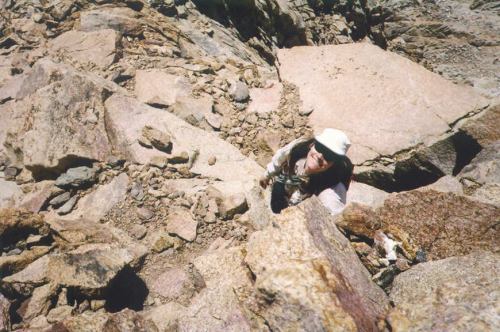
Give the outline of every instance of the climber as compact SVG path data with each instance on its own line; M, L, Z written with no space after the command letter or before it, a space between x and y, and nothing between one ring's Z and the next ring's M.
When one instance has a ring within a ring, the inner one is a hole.
M267 167L264 175L259 181L260 185L265 189L272 179L273 183L271 193L271 208L274 213L279 213L289 205L295 205L315 194L328 210L333 214L341 212L346 202L346 194L353 174L353 166L346 153L350 145L350 141L344 132L336 129L327 128L321 134L311 138L300 138L295 140L278 150Z

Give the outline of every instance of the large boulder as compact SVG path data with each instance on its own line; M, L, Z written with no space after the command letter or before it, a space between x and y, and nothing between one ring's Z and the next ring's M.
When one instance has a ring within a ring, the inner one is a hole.
M283 49L278 52L281 78L298 86L304 109L314 109L309 118L309 123L316 132L328 127L338 128L346 132L353 143L349 155L355 164L366 166L371 172L376 164L389 178L396 177L400 181L409 181L405 176L412 171L412 165L404 165L404 161L419 152L412 164L419 164L417 171L429 173L437 177L455 172L463 148L472 142L458 133L448 133L460 119L479 112L487 106L489 102L471 88L454 84L402 57L366 43L359 44ZM357 173L368 172L363 168L358 168ZM417 186L408 182L407 187Z
M154 149L147 148L139 144L138 140L141 136L142 130L147 125L170 134L173 144L171 155L178 155L183 152L190 154L191 172L204 176L216 178L225 181L239 181L248 187L262 174L262 169L256 163L245 157L233 146L212 134L192 126L175 116L163 110L150 107L132 98L116 94L106 100L106 113L108 124L108 133L112 138L114 144L120 151L125 158L131 161L146 164L155 156L169 156L164 152ZM215 157L217 161L214 165L209 165L208 161L211 157ZM129 120L133 118L133 123Z
M286 210L274 219L275 227L269 227L252 235L247 246L248 253L245 260L255 277L255 287L254 300L257 305L253 310L266 320L271 329L284 330L319 331L325 330L346 331L376 331L388 308L388 299L382 290L372 282L368 272L361 263L349 242L336 227L331 215L315 197L298 206Z
M56 174L79 162L93 160L107 160L112 153L104 122L104 100L113 91L114 87L91 75L85 75L70 69L66 66L60 66L48 61L44 61L36 65L32 73L33 79L25 88L27 93L20 91L20 96L28 95L23 100L3 105L5 109L1 112L9 126L5 128L0 127L0 140L7 155L13 164L23 165L30 170L35 178ZM59 79L48 78L52 76Z
M414 260L418 251L423 251L429 260L433 260L467 254L478 249L494 251L498 250L499 246L497 239L498 235L495 228L500 210L498 206L488 204L463 196L452 193L445 193L432 190L416 190L408 192L394 194L386 199L383 206L375 210L358 205L347 207L337 219L337 224L355 235L366 237L373 239L377 230L382 230L385 234L390 234L398 241L402 242L403 247L411 258Z
M69 57L75 61L85 65L89 64L97 67L101 69L105 69L115 62L117 55L117 48L119 40L119 35L115 30L109 29L105 29L97 31L86 32L71 30L66 32L49 42L49 47L52 52L61 54Z
M396 277L391 290L390 297L396 306L388 316L388 320L394 332L405 331L428 331L432 330L441 331L495 331L500 329L500 322L498 318L498 304L500 300L500 291L498 287L500 280L500 255L488 252L478 252L462 257L453 257L442 260L420 264Z

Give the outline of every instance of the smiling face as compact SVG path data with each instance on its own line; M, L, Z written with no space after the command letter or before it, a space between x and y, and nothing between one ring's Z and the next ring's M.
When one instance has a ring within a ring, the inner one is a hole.
M305 173L309 175L323 172L327 170L333 166L333 161L327 161L323 155L315 149L314 144L311 144L310 149L308 153L306 158L305 169Z

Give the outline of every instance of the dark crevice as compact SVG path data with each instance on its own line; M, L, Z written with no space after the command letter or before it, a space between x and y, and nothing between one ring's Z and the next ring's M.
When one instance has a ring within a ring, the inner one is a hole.
M106 302L105 309L109 312L117 312L127 308L137 311L142 310L144 306L144 303L149 293L149 291L144 281L129 267L125 267L110 283L109 287L106 290L104 295Z
M469 164L482 149L481 145L473 138L464 132L460 131L455 135L453 137L452 142L457 152L456 162L455 166L453 170L453 175L457 175L465 166Z
M66 171L70 168L85 166L91 168L95 160L91 159L83 158L78 156L72 155L68 155L61 159L56 167L50 168L38 165L27 166L26 168L32 172L32 175L35 181L50 180L55 180L58 176Z

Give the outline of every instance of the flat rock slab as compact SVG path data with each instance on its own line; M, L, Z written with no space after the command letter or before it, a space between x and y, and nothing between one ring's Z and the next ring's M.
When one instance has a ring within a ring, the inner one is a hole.
M135 93L139 101L146 103L166 106L170 106L174 104L178 97L187 96L191 94L192 87L188 79L182 76L177 76L166 73L160 70L137 70L135 78Z
M15 198L22 194L22 190L21 189L15 182L7 181L3 179L0 179L0 208L9 207L13 206L15 201Z
M117 204L125 199L129 182L128 174L122 173L113 179L110 183L100 186L93 192L84 197L79 201L76 209L68 215L60 218L68 220L77 220L83 218L92 221L97 222L102 218Z
M167 231L171 234L176 235L185 240L190 242L195 240L197 233L198 221L194 219L189 210L181 209L176 209L171 211L168 217Z
M281 78L298 86L304 109L315 109L308 120L316 133L327 127L337 128L346 132L353 143L349 155L356 165L383 155L394 155L396 152L430 142L447 131L452 123L471 112L475 112L487 106L488 102L471 88L456 85L429 71L407 59L366 43L330 46L298 47L278 50Z
M116 59L116 52L119 36L115 30L109 29L104 29L98 31L86 32L71 30L57 37L48 44L52 52L62 52L77 61L83 64L92 64L102 69L109 67Z
M146 164L155 156L170 156L163 152L153 149L149 149L140 145L137 140L141 135L142 127L149 125L170 134L172 138L172 155L178 155L182 152L187 152L191 154L197 151L192 163L191 172L207 177L217 178L224 181L240 181L243 186L252 186L254 180L261 176L263 170L258 164L242 155L238 149L213 134L192 126L178 117L163 110L151 107L141 103L135 99L117 94L115 94L106 100L106 109L109 135L113 138L114 144L124 157L131 161ZM210 166L207 161L214 156L217 161L214 165ZM133 118L133 123L129 120Z
M401 274L395 278L390 295L391 300L394 301L395 307L387 318L394 331L498 331L500 327L500 321L498 317L498 304L500 300L500 255L488 252L476 252L476 253L461 257L453 257L433 262L422 263Z
M255 301L259 304L254 312L265 318L269 327L273 329L301 331L378 331L377 323L383 319L388 308L388 299L382 290L372 282L368 272L361 263L349 242L336 227L332 217L317 198L312 198L297 207L290 208L275 216L275 227L268 227L261 231L253 233L248 242L245 261L255 276ZM303 315L307 311L307 320Z

